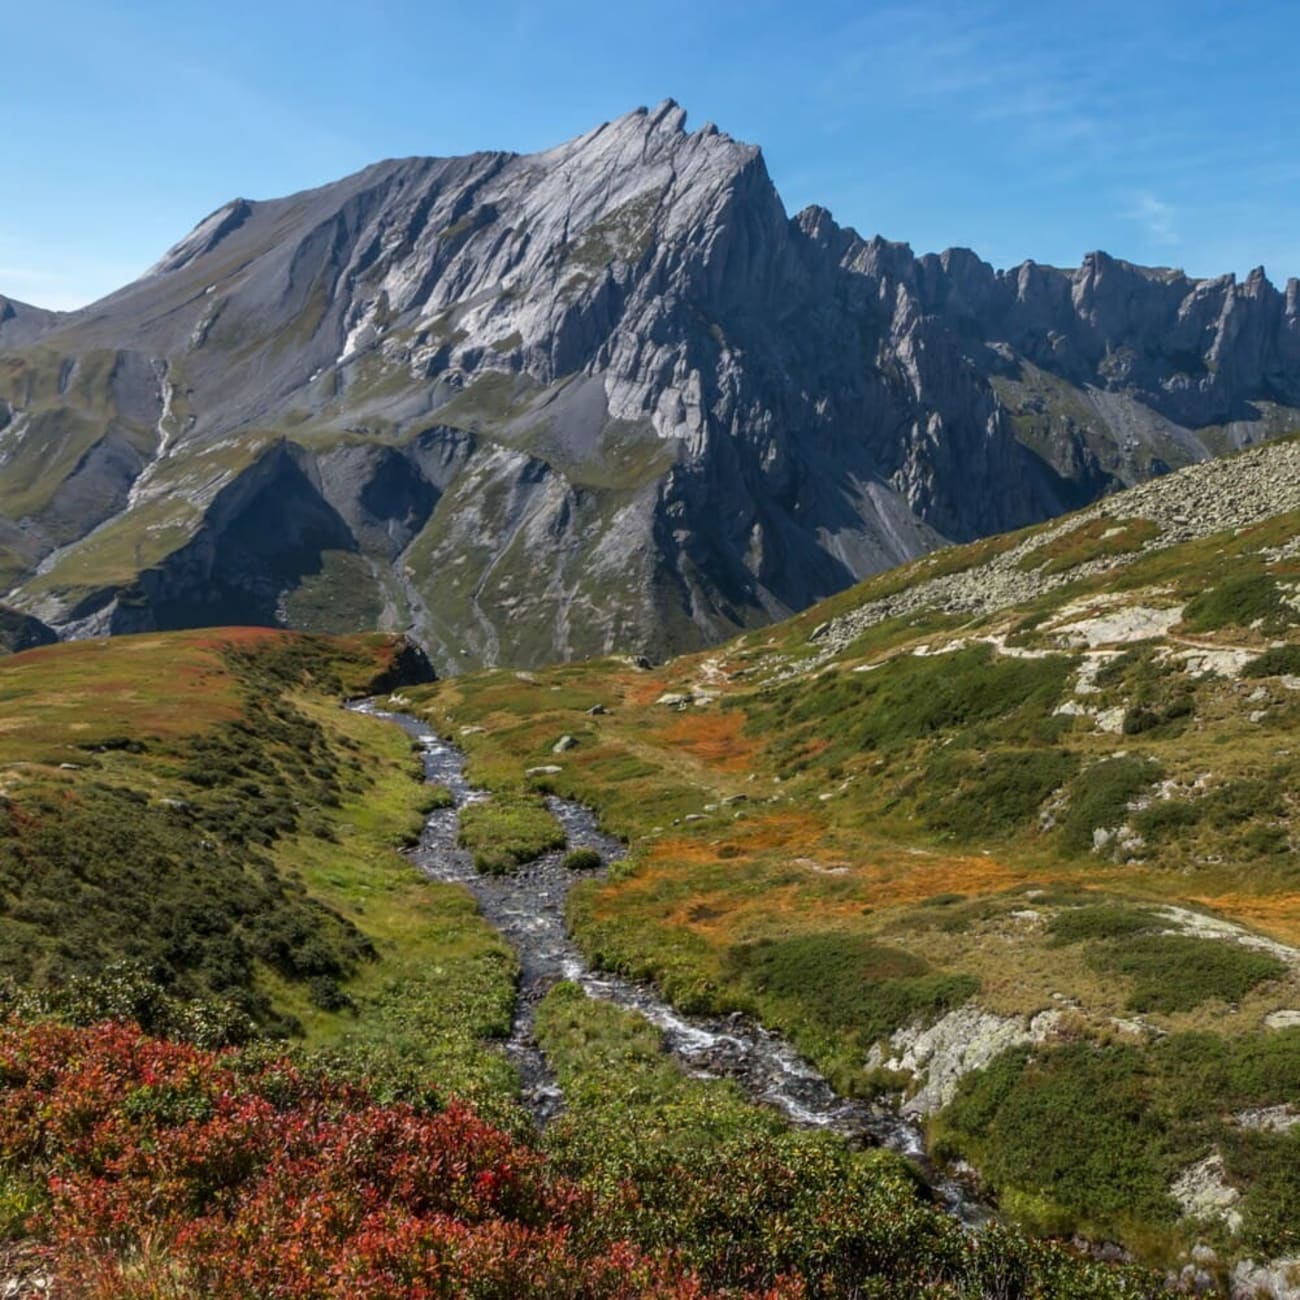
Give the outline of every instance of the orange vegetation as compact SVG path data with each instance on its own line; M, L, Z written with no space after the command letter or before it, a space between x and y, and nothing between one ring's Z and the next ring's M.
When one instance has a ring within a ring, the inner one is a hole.
M748 819L725 827L725 843L741 846L749 854L785 848L803 852L820 840L824 828L819 819L808 813L788 811ZM648 851L649 860L686 862L717 861L724 855L719 852L724 840L708 841L691 836L661 838Z
M741 772L750 770L754 756L760 747L757 740L740 735L745 719L740 712L724 712L709 710L677 715L671 724L658 732L657 740L725 772Z
M1195 896L1191 901L1211 909L1230 920L1256 928L1283 942L1300 946L1300 893L1288 892L1272 896L1253 896L1238 894L1226 894L1215 897Z
M1012 867L990 856L953 856L920 852L912 853L894 851L858 869L870 901L876 906L915 904L940 894L958 893L971 896L1002 892L1031 878L1029 871Z

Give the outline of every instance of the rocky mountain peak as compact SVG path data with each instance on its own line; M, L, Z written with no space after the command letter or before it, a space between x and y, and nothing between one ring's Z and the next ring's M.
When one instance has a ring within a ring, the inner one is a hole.
M167 252L162 259L146 272L146 276L160 275L183 269L199 257L212 251L227 236L244 224L252 213L253 205L243 198L238 198L224 205L206 218L183 240Z
M998 272L967 248L917 256L907 244L858 234L815 205L789 219L758 149L708 125L691 132L682 106L665 99L542 152L389 159L334 183L272 201L233 200L202 221L141 280L68 317L0 305L0 565L18 604L67 632L205 621L361 622L415 627L444 669L499 658L519 662L629 647L663 653L771 619L922 550L1039 520L1124 485L1300 423L1300 289L1278 293L1262 274L1201 281L1092 252L1075 271L1031 263Z

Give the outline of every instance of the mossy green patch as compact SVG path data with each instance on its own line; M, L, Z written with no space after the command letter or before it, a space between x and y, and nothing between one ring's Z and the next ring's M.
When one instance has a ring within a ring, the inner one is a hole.
M563 826L539 796L525 794L499 794L487 801L466 805L460 813L458 843L472 852L475 866L479 871L490 874L506 874L548 852L564 848L567 839Z

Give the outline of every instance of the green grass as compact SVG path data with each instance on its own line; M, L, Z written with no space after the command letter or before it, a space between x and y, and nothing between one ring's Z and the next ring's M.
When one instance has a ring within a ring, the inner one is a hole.
M458 843L472 852L476 869L487 874L507 874L548 852L565 848L566 838L563 826L537 795L517 794L496 794L490 801L466 805L460 813Z
M587 848L577 848L566 854L563 864L566 869L576 871L586 871L597 870L604 864L601 856L597 851Z
M415 838L428 810L452 801L445 787L425 786L406 734L390 724L338 708L338 698L363 694L388 671L395 642L375 636L344 641L245 630L164 635L55 646L5 659L0 681L0 774L22 776L0 805L0 946L5 973L30 1003L78 1020L123 1014L162 1031L207 1042L243 1036L250 1014L263 1032L299 1034L305 1051L325 1053L333 1069L370 1078L387 1095L419 1100L456 1091L513 1125L515 1074L497 1041L509 1033L517 968L512 950L480 916L467 890L427 882L394 848ZM57 768L64 756L79 765L72 772ZM46 768L29 762L48 751Z
M273 848L286 837L323 832L330 812L368 789L362 763L328 728L289 697L313 675L341 686L334 648L271 637L244 648L227 647L219 660L234 717L173 738L71 731L80 758L77 779L36 783L0 808L0 888L6 903L1 920L4 975L21 986L57 985L126 958L181 997L233 997L266 1028L291 1029L297 1020L279 1015L259 983L261 969L304 991L309 1002L323 1007L339 1000L339 985L373 957L372 943L358 927L309 894L298 879L276 871ZM92 659L59 646L11 661L14 670L56 680L65 664L99 667L99 682L106 685L115 664L139 649L129 645ZM96 696L94 673L83 685L89 703ZM182 675L175 688L182 709L187 682Z

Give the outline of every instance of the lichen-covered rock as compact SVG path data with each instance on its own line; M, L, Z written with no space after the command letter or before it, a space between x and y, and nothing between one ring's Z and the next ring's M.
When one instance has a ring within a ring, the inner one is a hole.
M868 1068L913 1075L918 1085L901 1107L904 1115L923 1116L935 1113L951 1102L964 1075L987 1066L995 1057L1009 1048L1043 1041L1054 1032L1062 1016L1056 1009L1045 1010L1031 1018L1000 1016L970 1004L949 1012L927 1028L917 1023L894 1032L889 1041L889 1056L876 1045L867 1059Z

